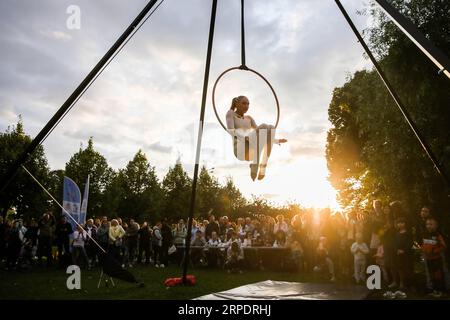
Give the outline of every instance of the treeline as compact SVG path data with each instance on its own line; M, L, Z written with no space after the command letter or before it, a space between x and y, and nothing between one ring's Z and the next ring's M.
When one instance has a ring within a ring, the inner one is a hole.
M90 138L85 148L81 147L67 162L64 170L50 170L43 147L39 147L25 166L58 201L62 202L63 184L63 177L67 176L74 180L83 192L88 173L90 177L90 183L88 209L88 216L98 217L105 215L109 217L136 218L153 222L164 217L169 219L186 218L188 214L191 192L191 180L179 160L170 168L162 180L157 177L155 167L151 165L146 155L140 149L123 169L113 170L108 164L107 159L94 148L93 138ZM199 175L196 202L196 217L205 217L209 214L226 215L233 217L264 214L273 216L280 213L290 217L299 212L300 208L296 203L278 207L271 206L265 199L254 197L249 200L243 196L230 176L223 185L203 166ZM40 216L46 210L61 211L32 179L26 172L20 169L17 175L0 199L0 207L3 217L13 208L17 215L27 218ZM27 134L26 136L21 119L16 125L8 128L4 133L0 133L0 176L2 176L11 164L32 140Z
M335 88L328 112L332 127L328 132L326 156L332 185L338 190L339 202L345 209L360 208L370 205L370 199L379 198L387 202L400 199L409 213L416 213L421 205L429 205L437 216L447 217L450 210L448 189L417 141L375 70L365 70L354 73L342 87ZM450 81L443 74L439 75L434 64L383 14L372 5L367 12L375 17L376 25L364 32L371 48L376 54L381 66L420 130L448 174L450 169ZM450 53L450 2L442 0L431 1L423 0L402 1L394 0L390 3L406 16L439 48L446 53Z

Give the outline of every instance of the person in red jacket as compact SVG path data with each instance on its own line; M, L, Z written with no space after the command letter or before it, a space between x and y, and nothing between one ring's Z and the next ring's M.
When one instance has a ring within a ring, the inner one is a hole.
M422 247L421 246L429 272L433 291L431 294L434 297L441 297L444 289L444 268L442 254L446 250L446 245L443 236L438 231L438 221L432 217L426 219L426 230L423 235Z

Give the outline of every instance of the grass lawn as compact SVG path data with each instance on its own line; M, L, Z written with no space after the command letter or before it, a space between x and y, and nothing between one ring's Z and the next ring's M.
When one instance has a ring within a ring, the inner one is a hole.
M139 288L135 285L115 279L116 288L107 287L103 284L98 290L97 285L100 273L99 268L91 271L81 270L81 290L67 290L66 285L67 275L64 270L35 268L31 271L22 272L18 271L9 272L0 270L0 299L67 299L71 300L86 299L190 299L215 292L227 290L235 287L266 280L274 280L296 282L318 282L313 274L305 274L285 272L247 271L242 274L229 274L222 270L202 268L188 270L190 274L194 274L197 278L197 285L189 287L178 287L166 288L163 283L166 278L181 276L181 268L174 266L162 269L146 266L139 266L129 270L140 280L145 283L145 288ZM428 299L426 295L415 293L408 293L408 298L417 299ZM369 295L368 299L382 299L382 291L374 291Z
M137 279L145 283L145 288L139 288L135 285L115 279L116 288L107 287L103 284L98 290L97 288L100 272L99 268L91 271L81 270L81 290L67 290L66 285L67 275L64 270L48 269L50 270L36 268L31 271L23 272L17 271L9 272L0 270L0 299L127 299L190 299L211 293L226 290L246 284L267 280L275 280L297 282L312 281L312 275L283 272L275 272L247 271L242 274L229 274L222 270L202 268L189 270L189 274L194 274L197 278L197 285L188 287L176 287L166 288L163 283L167 277L181 277L181 268L174 266L162 269L146 266L140 266L130 269Z

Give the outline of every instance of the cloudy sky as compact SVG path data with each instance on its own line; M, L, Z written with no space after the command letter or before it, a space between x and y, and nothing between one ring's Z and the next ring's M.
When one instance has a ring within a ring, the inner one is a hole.
M219 0L201 160L222 181L230 175L246 196L259 195L279 204L294 200L308 206L336 206L335 193L328 182L325 155L326 132L330 125L327 119L327 109L334 87L342 85L350 74L359 69L371 67L363 57L362 50L333 0L246 0L247 65L257 70L270 80L278 94L281 106L281 115L277 136L287 138L288 144L274 147L265 180L256 182L250 181L248 164L235 160L232 153L231 140L217 122L211 106L211 89L214 81L223 70L240 64L240 0ZM144 151L161 178L178 157L192 176L211 4L211 0L166 0L91 87L44 143L51 169L61 169L75 151L93 135L95 146L115 169L125 166L139 148ZM118 0L1 0L0 8L0 130L4 130L22 115L26 131L34 137L144 6L147 0L122 1ZM246 72L236 72L227 75L217 88L218 112L224 117L233 96L244 94L250 98L250 114L260 123L273 123L276 116L274 100L269 90L261 80ZM360 30L364 29L370 21L368 17L355 14L368 4L367 0L342 0ZM67 7L77 5L81 11L80 29L67 29Z

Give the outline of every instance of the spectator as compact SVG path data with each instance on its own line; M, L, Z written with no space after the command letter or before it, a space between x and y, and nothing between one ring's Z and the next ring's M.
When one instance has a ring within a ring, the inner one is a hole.
M67 220L65 216L61 216L60 220L56 226L55 231L55 239L58 249L58 255L59 263L61 267L66 267L63 262L64 261L63 256L66 255L66 256L70 255L70 236L73 232L72 226Z
M377 250L377 252L374 256L375 262L380 268L382 272L383 280L386 283L388 283L389 279L389 277L386 266L385 261L384 255L383 238L380 238L381 243L380 244Z
M191 239L195 238L195 236L198 230L200 230L199 227L198 223L194 218L192 222L191 235Z
M225 265L225 267L228 273L237 272L242 273L242 268L244 256L243 251L241 247L237 241L233 241L227 251L227 259Z
M284 247L286 243L286 234L282 229L278 229L276 233L275 234L275 240L273 244L273 247Z
M329 275L331 276L330 281L335 282L334 264L330 257L329 256L329 251L326 237L321 237L318 246L316 250L317 262L316 266L314 267L314 271L317 272L322 272L325 268L326 266Z
M154 226L152 236L152 245L154 256L154 263L156 268L159 268L161 263L161 256L162 238L161 229L162 225L160 221ZM160 266L164 268L164 265Z
M87 234L87 236L84 247L89 260L89 263L91 267L97 262L97 254L98 248L94 241L97 241L97 228L95 224L93 219L88 219L86 223L85 230Z
M177 246L184 246L185 244L187 232L187 229L184 223L184 220L182 219L181 218L173 231L174 244Z
M109 229L110 225L108 221L107 217L103 217L101 221L101 225L97 230L97 240L99 244L105 251L108 250L109 238Z
M229 220L227 216L223 216L219 218L219 238L224 239L226 235L226 232L229 227Z
M109 245L108 247L111 254L118 262L122 263L121 253L121 249L123 241L123 238L125 234L125 231L117 219L113 219L112 221L111 219L111 224L108 231L109 241Z
M161 250L161 260L162 264L159 266L164 268L164 267L168 266L169 262L168 256L169 256L168 252L169 248L173 245L173 238L172 231L169 225L168 224L166 219L164 219L161 228L162 241Z
M217 247L221 245L221 241L216 231L213 231L211 235L211 237L207 242L208 247Z
M124 260L125 265L128 261L128 267L133 267L133 264L135 261L137 253L138 239L138 233L140 228L138 224L133 220L135 219L130 219L130 222L127 229L125 235L126 247L125 262Z
M22 242L24 231L19 220L14 221L10 230L7 245L7 251L6 270L16 270L19 258L22 245Z
M413 242L412 237L410 233L406 227L406 221L402 216L396 220L396 224L397 230L395 241L395 249L396 259L394 273L394 287L399 283L399 289L402 290L406 288L409 284L409 282L412 272L412 250Z
M427 206L423 206L420 211L419 215L413 228L414 239L420 244L423 239L424 234L427 233L426 222L429 217L431 217L431 213L429 208Z
M140 227L139 232L138 230L139 248L137 260L139 264L143 263L148 264L151 262L151 248L152 230L149 226L147 222L144 222ZM144 258L144 252L145 254L145 261L143 260Z
M230 236L228 241L226 245L228 247L230 247L233 242L237 242L240 247L241 245L241 240L238 236L237 232L233 230L230 231Z
M215 267L220 264L219 263L221 256L220 252L222 243L217 233L218 232L213 231L211 235L211 237L208 241L206 245L208 249L207 252L207 256L208 266L211 267Z
M88 269L90 269L90 265L88 257L86 253L85 246L86 241L88 237L87 232L79 225L78 224L76 229L73 233L72 252L72 257L74 264L80 266L80 260L79 262L80 255L82 256L86 265Z
M244 238L246 233L245 232L245 220L242 218L238 218L237 221L236 227L235 229L237 233L240 238Z
M46 212L39 221L39 226L38 247L37 251L38 261L39 265L42 265L42 257L46 256L47 262L47 267L52 265L52 245L53 235L54 231L55 219L52 212Z
M203 238L203 233L199 230L198 230L194 239L192 239L191 244L191 260L194 266L199 265L197 264L203 265L205 261L204 248L206 244L206 241L204 237Z
M38 234L38 225L37 221L33 218L30 223L24 236L25 240L25 244L31 249L31 257L29 258L33 259L36 255L37 248Z
M247 232L246 236L242 244L243 247L251 247L252 245L253 236L251 232Z
M284 232L286 235L288 232L288 224L284 221L284 217L283 215L279 215L275 218L277 218L277 222L275 224L273 228L273 233L275 234L280 230Z
M370 253L366 243L363 242L363 237L361 233L356 233L356 241L352 244L351 248L351 252L354 257L354 277L357 284L365 281L366 267L366 255Z
M209 222L208 220L202 220L204 221L200 224L199 229L202 233L203 234L205 234L207 226L208 226Z
M370 249L370 262L374 262L373 259L377 251L379 245L381 244L379 235L382 228L384 224L384 214L381 200L373 200L373 211L369 214L368 221L368 225L370 237L369 247Z
M254 226L252 221L250 217L247 217L245 220L244 230L245 234L250 233L248 232L252 233L254 229Z
M438 230L438 223L436 219L429 216L426 221L426 230L423 234L423 236L421 248L424 254L425 261L429 272L432 292L429 294L434 297L440 298L445 287L444 280L444 267L443 254L446 248L446 244L442 235Z
M302 247L300 242L294 238L293 237L293 241L289 243L289 246L291 250L290 252L291 252L290 258L296 270L300 271L304 270L303 265L303 256L304 252L303 247Z
M205 230L205 236L206 240L209 240L211 237L212 232L214 232L219 233L220 231L219 225L215 220L215 216L211 214L209 218L209 222L206 227Z

